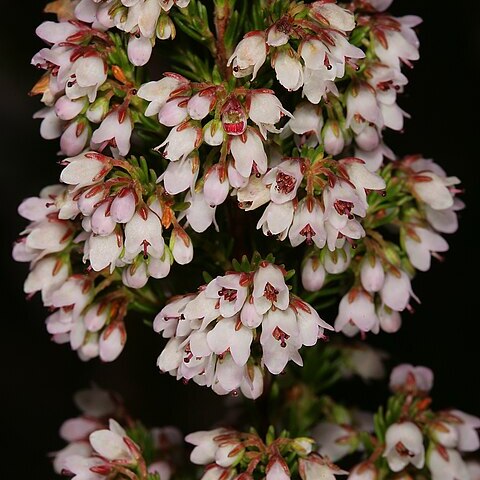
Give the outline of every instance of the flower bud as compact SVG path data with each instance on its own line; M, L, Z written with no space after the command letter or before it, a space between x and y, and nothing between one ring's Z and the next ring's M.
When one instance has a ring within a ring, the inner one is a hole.
M108 97L100 97L95 100L95 102L91 104L87 110L86 115L87 119L91 122L97 124L101 123L107 115L110 109L110 101Z
M181 265L187 264L191 262L193 258L193 245L191 240L189 236L182 230L174 229L171 236L170 241L170 249L175 260L175 261Z
M205 143L211 146L217 146L223 144L225 134L222 125L221 121L214 119L207 123L203 129L203 135Z
M372 256L366 256L362 263L360 274L361 282L364 289L369 292L376 292L380 291L383 286L385 278L384 270L381 262L379 258Z
M110 214L113 220L118 223L126 223L130 221L133 216L135 212L136 204L136 198L134 193L131 189L125 188L118 193L114 199L111 205L110 210Z
M126 331L123 322L117 322L116 324L112 324L106 329L100 337L99 344L99 355L102 361L107 362L113 361L119 356L123 349L126 341Z
M123 270L122 275L122 282L127 286L134 289L138 289L144 287L148 281L147 268L145 262L141 261L139 263L128 266Z
M149 60L151 56L152 52L152 42L150 38L145 37L141 35L137 36L136 35L132 35L129 40L127 50L128 57L131 62L134 66L142 66L146 64Z
M71 100L65 95L57 100L55 104L55 112L58 117L62 120L69 121L76 117L84 109L87 104L87 98L81 98L77 100Z
M227 198L230 188L229 183L223 168L219 164L215 164L207 173L204 185L204 197L206 202L212 207L222 204ZM220 179L223 173L224 178Z
M322 263L316 258L309 257L304 264L302 269L301 276L302 284L305 289L310 292L314 292L320 290L324 283L326 275L325 269Z
M106 323L109 315L109 308L95 302L92 306L91 305L85 314L84 319L85 325L88 331L92 332L96 332L102 329Z
M324 145L325 152L331 155L337 155L341 153L345 145L345 141L341 130L337 121L328 120L325 125L322 134Z
M90 133L88 126L85 122L80 120L71 123L63 133L60 139L60 146L63 153L68 156L73 156L77 155L83 151L88 141Z
M91 217L91 227L93 232L98 235L105 236L109 235L115 230L116 223L109 213L110 203L109 201L104 201L98 206L94 212Z

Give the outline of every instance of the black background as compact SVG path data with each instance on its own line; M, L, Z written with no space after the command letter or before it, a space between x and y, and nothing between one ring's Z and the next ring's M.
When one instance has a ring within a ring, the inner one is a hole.
M103 387L115 389L124 396L134 416L139 416L149 425L179 424L185 432L208 427L223 417L214 393L192 385L186 387L172 378L159 375L155 363L162 341L141 323L129 326L130 341L117 363L103 365L96 361L84 364L66 347L52 344L42 322L46 315L38 298L26 303L22 289L28 266L10 260L11 244L25 224L17 215L16 207L24 197L36 195L44 185L56 183L61 168L56 163L57 141L43 141L39 134L39 122L30 118L41 105L26 95L38 76L29 59L43 44L34 36L34 29L44 18L40 13L43 2L5 2L2 8L0 115L1 123L0 168L2 220L2 327L0 338L2 440L7 443L7 453L2 455L2 474L11 469L16 478L54 478L46 453L62 446L57 433L61 421L76 413L71 401L72 393L93 380ZM448 238L451 248L444 263L434 261L432 270L415 278L414 289L422 301L413 316L405 313L403 330L392 336L382 335L374 341L392 354L392 362L406 361L431 366L436 374L434 396L437 407L456 406L472 413L480 413L478 312L479 292L477 252L479 244L473 228L478 218L478 140L480 133L477 117L478 66L480 46L477 19L479 15L477 1L397 0L393 10L397 14L418 14L425 20L420 29L421 59L409 73L410 83L400 105L413 116L406 123L406 133L389 135L389 143L398 154L422 152L462 179L467 207L461 214L461 230ZM369 390L355 382L348 393L351 399L357 390L363 404L373 406L386 395L386 386L375 386Z

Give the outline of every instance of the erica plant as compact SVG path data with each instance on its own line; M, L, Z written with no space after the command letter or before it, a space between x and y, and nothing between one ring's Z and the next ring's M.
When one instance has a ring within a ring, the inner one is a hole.
M480 466L467 456L479 448L480 419L455 409L440 411L431 405L432 371L406 364L395 367L390 377L391 398L373 415L333 400L328 389L355 374L367 380L384 376L383 353L368 346L370 336L396 333L402 326L402 316L417 301L414 278L450 248L445 237L458 229L457 212L463 208L459 179L446 173L435 161L416 154L399 158L383 141L386 130L402 131L407 113L396 103L409 82L404 66L413 67L419 56L417 29L422 20L414 14L396 18L387 12L392 0L315 1L255 0L55 0L44 9L57 17L43 22L35 32L46 44L31 60L42 73L31 93L42 97L40 133L47 140L59 139L61 172L59 181L20 203L19 213L28 223L12 249L15 260L31 265L24 287L26 295L40 293L48 314L45 327L55 343L66 344L83 360L115 361L126 344L130 323L149 319L153 332L168 339L158 357L158 369L182 380L210 388L216 394L238 396L230 426L220 417L214 430L191 433L184 439L194 447L187 461L181 433L173 427L150 430L131 418L118 395L97 388L79 392L75 400L83 415L65 422L59 432L68 445L54 456L55 471L78 480L181 480L203 474L204 480L314 480L346 475L353 480L478 480Z

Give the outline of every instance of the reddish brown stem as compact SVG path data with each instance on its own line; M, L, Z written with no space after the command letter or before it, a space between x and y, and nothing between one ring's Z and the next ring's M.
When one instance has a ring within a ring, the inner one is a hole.
M227 67L227 60L228 62L226 47L224 39L230 13L229 8L226 2L222 7L216 6L215 11L216 46L216 63L222 75L226 80L230 75L229 69Z

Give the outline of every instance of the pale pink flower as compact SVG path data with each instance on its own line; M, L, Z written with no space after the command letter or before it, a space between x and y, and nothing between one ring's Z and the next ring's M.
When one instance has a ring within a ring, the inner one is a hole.
M218 311L224 317L232 317L240 312L247 298L248 290L245 284L241 284L245 282L245 278L240 274L235 273L217 277L208 284L205 291L205 294L207 298L219 299Z
M124 439L128 437L125 431L115 420L110 419L109 424L109 429L98 430L92 433L89 438L92 448L101 456L108 460L113 461L122 460L129 464L136 464L136 460ZM131 439L130 442L134 443Z
M143 66L147 64L150 58L152 53L153 47L151 39L143 36L142 35L138 36L133 35L129 38L127 49L127 54L129 59L134 66Z
M112 167L109 158L95 152L87 152L74 157L65 159L63 162L66 166L62 171L59 179L64 183L75 186L75 190L100 182L108 174Z
M322 2L322 1L313 3L312 8L313 15L321 21L323 22L326 20L331 28L345 32L349 32L355 28L355 19L353 14L350 10L345 9L334 3Z
M128 266L123 269L122 274L122 280L123 284L129 287L134 289L138 289L142 288L147 284L148 280L148 275L147 266L144 261L140 261Z
M113 232L107 235L99 235L91 234L85 244L84 253L84 261L89 260L91 268L95 271L101 271L109 266L111 274L116 267L116 263L119 258L123 248L123 238L120 232Z
M254 31L248 33L238 44L228 61L227 66L233 65L232 66L233 75L238 78L244 77L252 74L252 80L255 78L259 70L265 61L267 53L267 47L265 33L260 31Z
M54 256L49 256L40 260L36 263L32 265L31 270L24 284L24 291L27 295L31 295L41 290L42 301L45 306L51 305L51 299L52 293L58 289L67 279L69 274L68 269L68 265Z
M371 296L366 292L359 290L352 290L345 295L344 295L339 305L339 311L335 323L335 327L336 331L342 331L347 324L352 324L356 326L363 332L367 332L373 329L378 322L378 318L375 311L375 305Z
M252 169L260 174L264 174L267 169L268 161L261 136L254 129L249 127L242 136L235 136L231 139L230 146L230 150L235 162L235 168L242 176L246 178L250 177Z
M147 83L142 85L138 91L137 96L150 102L150 103L145 112L146 117L158 114L160 110L174 91L179 90L188 86L189 82L188 80L180 75L170 73L160 80Z
M397 332L400 328L402 324L402 319L400 313L387 307L383 305L377 310L377 314L380 322L380 328L384 331L388 333L393 333Z
M254 210L259 207L270 201L271 196L270 194L270 190L265 184L262 178L258 178L255 176L251 176L248 180L246 184L238 188L236 192L238 203L239 201L239 207L247 211Z
M415 388L423 392L428 392L432 389L434 379L432 370L426 367L420 366L415 366L408 364L403 364L394 368L391 373L390 380L390 387L392 391L408 386L413 382Z
M185 232L174 229L171 236L170 241L170 249L174 258L176 262L182 265L188 264L192 261L194 252L193 249L193 244L189 236Z
M288 466L283 458L279 456L273 456L267 465L266 469L266 473L265 480L290 480L290 472Z
M326 421L323 421L315 426L312 431L312 436L318 446L319 446L318 451L322 456L327 456L333 463L341 459L353 451L354 447L353 443L347 442L351 438L354 442L354 431L350 429L340 425Z
M263 350L263 361L266 367L272 374L277 375L283 371L287 363L292 360L299 365L303 365L301 357L298 351L302 344L299 332L299 328L294 311L290 308L282 309L269 310L262 323L262 331L260 339Z
M280 204L270 202L257 223L257 229L261 228L263 233L268 236L273 235L277 235L280 240L284 240L287 236L290 226L292 223L294 212L293 203L289 202Z
M188 193L185 198L185 201L191 204L185 212L185 215L189 224L194 231L198 233L204 232L213 223L215 223L215 217L216 207L212 207L206 200L203 192L193 193L195 194Z
M307 245L315 244L319 249L324 247L326 240L326 233L324 225L324 214L320 205L316 199L312 201L303 199L298 205L294 216L293 223L289 231L289 238L293 247L297 246L306 241Z
M164 240L162 236L162 227L160 219L154 211L148 208L144 208L134 214L132 218L125 226L125 256L129 259L133 259L141 252L151 255L156 258L162 258L164 251Z
M383 118L382 113L376 99L376 95L371 87L365 85L361 85L352 90L350 90L347 95L347 109L346 126L352 128L353 131L358 134L364 127L364 122L370 122L379 128L383 128Z
M110 207L110 214L115 222L120 223L128 223L132 218L135 212L136 206L136 198L135 194L133 190L128 188L124 188L116 195Z
M393 310L398 311L403 311L409 305L410 296L414 295L411 287L411 283L409 277L404 271L399 270L395 272L387 272L386 274L384 283L380 291L380 295L383 303Z
M251 329L246 327L234 318L224 318L219 320L214 328L206 335L208 345L212 352L219 355L229 352L236 365L240 366L244 366L247 362L250 356L250 348L253 338L253 334ZM224 311L226 306L224 301Z
M323 125L323 118L321 109L317 106L305 101L297 105L293 113L293 118L290 119L287 124L294 133L299 135L312 134L320 141L320 135Z
M58 117L62 120L68 121L74 119L84 109L88 102L86 98L81 98L77 100L71 100L65 95L57 99L55 103L55 112Z
M215 104L216 98L216 94L215 89L207 89L199 92L192 96L189 100L187 106L188 115L194 120L203 120L211 111Z
M310 455L309 457L299 459L299 472L302 480L313 480L321 478L323 480L335 480L335 475L345 475L349 473L329 463L318 457Z
M253 301L258 314L265 314L273 306L281 310L285 310L289 304L289 290L285 283L283 271L278 267L272 264L267 263L259 266L258 270L255 272L253 284Z
M405 248L411 263L415 268L421 271L425 271L429 270L431 262L431 255L439 252L443 252L447 251L449 247L447 242L442 237L431 230L420 227L413 227L411 234L407 231L405 239Z
M279 133L279 131L274 125L279 122L282 116L286 115L290 117L292 116L288 111L284 109L279 99L272 93L266 93L262 91L253 91L250 97L250 102L248 114L250 119L257 125L264 138L266 138L267 132Z
M345 140L343 134L339 125L337 121L328 120L322 132L322 137L326 153L334 156L339 154L343 151L345 144Z
M115 220L110 216L109 211L110 206L111 202L111 196L105 200L96 208L91 217L91 228L92 232L98 235L105 236L111 235L114 231L116 226Z
M246 398L253 399L259 398L262 395L264 386L263 374L259 366L255 366L250 369L248 365L245 367L247 371L242 380L240 387L241 391Z
M327 251L323 259L323 265L327 273L334 274L338 274L342 273L346 271L350 265L352 256L350 246L348 243L344 243L343 247ZM340 241L336 243L341 243Z
M202 140L201 129L193 126L185 125L184 125L171 129L163 143L156 147L157 150L165 146L163 153L164 157L171 161L176 161L185 159L194 149L198 147Z
M94 131L91 140L92 144L103 146L110 145L118 150L121 156L127 155L130 149L130 139L133 128L133 123L127 110L125 111L114 110L106 116L98 129Z
M407 465L412 464L419 469L423 468L425 461L425 452L423 442L423 436L421 430L413 423L408 421L406 422L392 424L387 430L385 438L386 445L383 455L386 459L390 468L394 472L398 472L404 469Z
M271 169L263 178L263 183L270 186L270 193L271 201L277 204L281 204L292 200L296 197L297 191L303 179L302 167L299 161L295 160L286 160L281 162L278 166Z
M413 175L413 191L421 201L434 210L444 210L452 207L454 203L454 197L448 188L460 182L460 180L456 177L439 176L438 174L431 171L420 171L417 176Z
M458 449L463 452L473 452L479 449L480 445L480 441L478 431L480 428L480 418L466 413L459 410L450 410L448 413L456 417L461 422L452 424L458 435L458 445Z
M399 23L399 29L386 29L382 32L385 36L385 44L379 41L375 41L374 46L376 54L382 63L390 67L400 70L402 62L411 66L411 62L419 59L419 41L415 32L414 28L422 22L421 17L410 15L394 19Z
M432 480L470 480L471 478L465 462L457 450L451 449L447 449L442 455L437 448L432 448L427 457L427 465L432 476Z
M303 68L299 58L295 51L291 48L287 50L283 49L276 53L272 62L276 73L276 77L280 84L289 91L296 91L301 88L304 82L304 77Z

